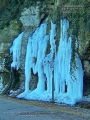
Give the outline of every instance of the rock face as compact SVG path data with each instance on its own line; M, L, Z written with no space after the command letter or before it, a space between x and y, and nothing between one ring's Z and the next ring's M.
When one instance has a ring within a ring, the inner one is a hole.
M15 90L19 89L17 94L24 90L24 84L25 76L24 74L25 60L27 45L29 36L32 36L37 27L41 25L41 23L46 22L47 22L47 34L49 33L50 29L50 20L52 20L56 25L57 26L56 31L56 36L57 42L56 40L57 48L56 48L58 51L58 46L60 35L59 30L60 32L60 18L67 18L70 22L70 27L68 33L71 34L73 39L77 39L79 48L78 47L78 52L82 62L84 71L84 95L86 95L90 94L90 45L90 27L89 29L90 23L90 14L89 16L90 10L90 4L89 0L87 2L83 1L81 5L80 1L70 0L69 2L65 1L54 0L50 2L43 0L45 1L38 1L30 2L29 0L25 0L24 2L21 0L13 0L13 2L9 1L11 0L6 0L6 2L0 2L0 10L1 14L0 23L0 77L2 78L2 82L4 86L7 85L7 86L3 92L4 93L9 93L11 89ZM10 67L12 60L12 56L9 51L13 41L21 31L24 31L23 40L22 38L21 58L21 62L20 69L16 72L13 68L12 71ZM37 79L37 74L36 76L32 75L32 79ZM48 43L48 47L47 52L48 53L50 49L50 45ZM36 84L37 83L32 83L35 88ZM75 50L75 45L74 47L72 43L73 50ZM5 20L3 22L2 20L5 16ZM10 7L10 4L12 4L12 7ZM3 7L5 8L3 13Z
M36 5L36 7L32 6L31 7L27 9L26 7L21 14L21 15L20 19L24 27L37 27L40 23L39 13L40 13L39 9Z

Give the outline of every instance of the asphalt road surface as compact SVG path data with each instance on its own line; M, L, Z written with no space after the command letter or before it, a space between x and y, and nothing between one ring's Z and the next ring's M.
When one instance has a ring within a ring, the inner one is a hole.
M89 109L85 109L77 107L73 107L62 105L58 105L54 103L43 102L37 101L29 101L16 99L4 96L0 96L0 120L90 120L90 111Z

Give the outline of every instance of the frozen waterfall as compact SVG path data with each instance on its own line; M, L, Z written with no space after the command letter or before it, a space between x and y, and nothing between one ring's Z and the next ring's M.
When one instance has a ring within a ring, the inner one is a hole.
M58 102L69 104L74 104L78 101L82 99L83 87L83 71L81 62L77 53L75 53L75 60L74 58L75 64L77 66L74 66L71 58L73 53L72 52L72 45L71 47L72 41L72 37L70 36L69 38L68 33L69 25L69 21L65 19L61 20L61 33L59 48L58 47L58 52L55 58L54 74L55 88L55 100ZM73 73L71 71L72 69Z
M64 19L62 19L61 22L61 27L60 40L58 48L58 50L56 53L56 43L55 45L56 39L55 40L56 32L56 25L51 22L51 28L50 33L51 34L47 35L46 34L47 23L45 23L41 24L41 26L37 28L33 35L29 37L28 41L26 57L25 64L25 91L16 97L21 98L22 98L34 100L51 101L52 99L52 81L54 78L54 101L56 102L68 104L72 105L76 103L78 101L82 99L83 87L83 71L81 62L77 53L75 53L75 63L76 67L74 66L71 57L72 59L72 52L73 54L72 47L72 36L68 36L69 22L68 20ZM20 59L17 56L18 52L20 58L20 49L17 49L16 51L16 46L19 44L17 43L21 44L21 37L23 33L18 36L20 37L16 39L14 40L13 51L13 62L11 65L12 67L16 67L18 69L20 63ZM29 87L30 82L31 78L31 69L33 72L33 74L38 74L38 81L36 89L35 89L31 91ZM47 54L47 49L49 43L50 49L48 53ZM18 39L20 40L18 41L17 39ZM73 72L70 71L72 70ZM46 85L46 89L45 87Z

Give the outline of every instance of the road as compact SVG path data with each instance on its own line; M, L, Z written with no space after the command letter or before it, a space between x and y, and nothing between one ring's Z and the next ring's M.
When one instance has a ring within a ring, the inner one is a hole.
M0 120L90 120L90 110L77 107L72 107L63 105L59 105L52 103L36 101L31 101L16 99L4 96L0 96Z

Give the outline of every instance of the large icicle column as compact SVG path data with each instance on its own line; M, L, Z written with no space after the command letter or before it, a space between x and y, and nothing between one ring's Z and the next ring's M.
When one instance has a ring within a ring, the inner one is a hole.
M51 22L51 28L50 35L46 35L46 33L47 23L43 23L40 27L38 27L33 35L33 36L30 37L28 41L27 50L25 65L25 74L26 78L25 83L25 92L21 94L18 96L19 98L32 99L37 100L50 101L52 96L51 97L52 93L51 94L52 90L52 72L53 58L55 51L55 38L54 40L55 34L55 29L56 25L52 23L52 20ZM37 88L35 90L31 91L29 89L29 85L31 78L31 69L32 69L34 74L38 73L38 81ZM48 54L46 54L46 52L48 41L49 41L51 46L50 49L50 53ZM47 85L46 84L47 88L46 90L45 87L45 81Z
M65 19L62 19L61 22L61 33L60 42L57 55L56 54L55 63L54 75L55 85L55 89L56 101L62 103L70 104L72 105L76 103L78 101L82 99L83 87L83 71L81 62L77 53L73 54L75 55L74 57L75 65L73 64L72 57L73 52L72 49L72 39L71 35L69 38L68 33L69 25L69 21ZM75 47L77 47L76 45Z

